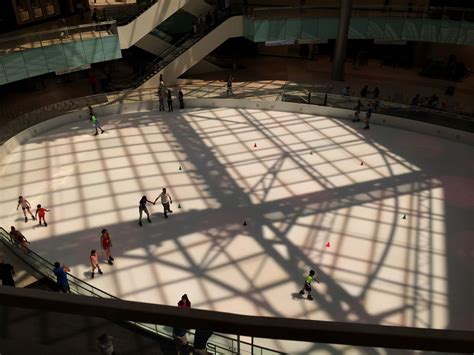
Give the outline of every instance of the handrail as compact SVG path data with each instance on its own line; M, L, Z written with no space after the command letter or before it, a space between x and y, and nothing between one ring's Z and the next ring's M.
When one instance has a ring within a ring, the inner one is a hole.
M233 11L230 13L226 13L221 17L213 25L206 28L198 34L190 33L184 36L178 41L171 46L165 49L150 62L148 62L143 72L135 73L131 76L120 81L112 84L115 89L122 90L132 88L136 88L143 84L144 82L152 77L169 64L175 59L195 44L201 40L225 21L234 16L242 15L244 9L240 7L237 11Z
M412 5L400 6L368 5L354 5L352 8L352 17L376 17L383 16L387 17L404 15L404 17L434 18L442 20L446 18L457 21L473 21L474 9L468 9L453 7L433 7L416 4ZM286 6L264 7L256 7L252 8L247 11L247 17L254 19L267 19L282 17L314 17L313 13L318 13L316 17L323 17L327 16L334 17L338 17L340 7L331 5L310 5L306 6Z
M0 43L5 42L9 42L26 38L28 39L32 37L37 37L46 35L54 33L59 33L68 31L71 32L78 29L92 28L94 29L101 26L111 25L116 24L116 20L109 20L95 23L91 23L64 27L47 30L31 33L19 35L11 37L0 38Z
M0 227L0 241L24 262L35 270L40 274L54 282L55 278L53 271L54 265L49 261L29 248L22 247L24 251L15 246L8 233L3 227ZM119 298L104 291L76 277L70 273L67 273L71 291L72 294L91 296L103 299L110 299L122 302ZM125 320L132 325L145 330L159 336L169 339L173 339L172 334L161 331L148 325L149 322L144 323L137 322L132 319L121 318L117 320ZM213 333L214 340L212 337L208 344L216 348L221 349L228 350L226 346L218 343L217 341L224 342L233 342L237 340L225 335L217 333ZM239 340L242 345L249 346L253 348L272 353L280 353L272 349ZM175 325L174 322L165 324L166 325ZM187 331L191 335L195 334L191 331ZM189 326L190 329L196 329L195 327ZM160 306L163 307L176 308L169 306ZM156 322L152 322L149 324L156 324ZM69 314L74 312L65 312Z
M390 326L342 322L335 322L272 317L252 316L195 309L183 309L176 307L112 299L95 299L88 297L47 292L31 289L19 289L4 287L0 290L3 305L70 314L78 314L105 318L117 321L129 320L132 324L139 322L153 324L158 319L165 325L187 328L197 328L224 331L253 337L323 343L414 350L470 353L474 351L474 331L448 330ZM252 355L256 346L250 343Z
M136 19L142 14L145 12L156 3L160 0L147 0L147 2L142 4L143 3L141 3L137 5L138 9L132 14L127 14L125 18L121 18L119 17L115 18L114 17L109 15L109 17L110 17L117 21L117 25L120 26L124 26L130 23ZM125 6L127 5L123 5L121 6Z
M89 105L107 105L115 103L117 97L125 98L135 96L139 101L156 99L156 89L152 88L145 89L134 89L112 92L105 94L101 94L82 97L75 99L66 100L58 103L48 105L17 117L12 123L5 125L2 129L0 136L0 146L8 139L23 130L33 125L58 115L82 110ZM392 102L372 99L372 101L379 101L380 105L414 111L423 112L429 115L435 115L471 123L474 122L474 117L461 114ZM203 93L212 93L218 91L223 88L224 84L220 85L208 84L204 88L188 85L182 86L185 92L187 97L193 97L194 94ZM283 90L279 89L272 89L275 93L275 95L283 98L289 90L304 92L306 98L309 92L307 87L291 85L286 83ZM252 94L258 93L267 94L268 89L262 90L240 88L236 83L234 86L234 94L240 90ZM348 100L356 100L361 98L336 95L328 93L328 98L334 98ZM324 103L323 93L316 93L312 92L313 97L320 97ZM228 97L224 95L214 95L211 97ZM341 108L349 109L353 109L353 107L341 106ZM239 98L235 94L233 98ZM191 87L191 91L186 89ZM310 104L315 104L314 100Z
M352 10L375 10L388 11L389 8L392 11L406 11L410 9L417 8L424 8L427 10L424 12L433 11L449 11L470 12L474 12L474 9L468 8L443 6L426 6L418 4L415 4L411 6L391 5L386 6L382 5L364 5L360 4L356 5L353 5ZM339 10L340 6L328 5L307 5L303 6L280 6L268 7L270 6L262 7L252 7L249 11L280 11L297 10L328 9L335 9Z

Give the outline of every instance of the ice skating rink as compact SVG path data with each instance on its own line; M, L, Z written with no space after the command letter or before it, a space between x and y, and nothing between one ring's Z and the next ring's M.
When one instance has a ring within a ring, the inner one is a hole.
M181 295L187 293L194 308L255 315L424 327L474 330L474 147L417 133L373 125L370 131L363 131L360 124L324 117L284 112L215 108L193 109L171 113L146 112L99 117L107 133L95 137L88 122L61 127L30 139L8 156L1 164L0 224L6 228L14 224L31 242L31 248L52 262L59 261L70 266L74 275L122 299L176 305ZM102 257L103 274L90 279L89 255L91 249L100 249L99 240L101 228L108 228L112 237L115 266L106 265ZM138 227L138 201L143 194L154 201L164 186L173 198L173 215L164 220L161 204L150 206L152 223ZM34 221L24 222L21 211L15 211L18 195L23 195L35 206L39 203L52 211L47 215L48 227L38 227ZM321 283L315 287L313 302L296 297L309 268L314 268ZM310 353L319 349L331 353L331 345L296 344L292 352ZM263 344L273 348L281 348L281 343L271 341Z

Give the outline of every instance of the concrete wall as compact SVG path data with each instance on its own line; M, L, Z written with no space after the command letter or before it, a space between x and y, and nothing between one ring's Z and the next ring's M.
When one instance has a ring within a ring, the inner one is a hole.
M282 102L241 100L237 99L186 99L187 108L193 107L200 108L210 107L257 109L310 114L323 116L350 121L353 117L353 110L349 110L322 106ZM373 114L371 124L375 127L381 125L407 130L451 140L470 145L474 145L474 134L467 132L417 121L379 114ZM39 134L70 123L78 122L88 119L87 110L83 110L57 117L35 125L23 131L7 141L0 148L0 161L25 141ZM158 101L149 101L126 103L118 103L110 105L97 107L94 109L98 116L102 116L141 112L158 111Z

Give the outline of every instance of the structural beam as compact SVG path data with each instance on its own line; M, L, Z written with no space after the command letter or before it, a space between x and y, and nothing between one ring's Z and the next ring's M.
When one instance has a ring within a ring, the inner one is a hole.
M350 21L352 13L352 0L340 0L340 9L338 31L336 39L334 52L333 57L332 80L340 81L344 81L344 67L346 56L348 36Z

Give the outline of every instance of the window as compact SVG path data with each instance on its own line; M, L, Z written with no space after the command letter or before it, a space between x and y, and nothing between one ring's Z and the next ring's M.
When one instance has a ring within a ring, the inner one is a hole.
M34 19L35 18L39 18L44 16L43 13L43 9L41 5L41 1L39 0L31 0L31 6Z
M28 7L28 4L26 0L17 0L16 3L16 8L18 16L20 22L25 22L30 20L31 19Z

